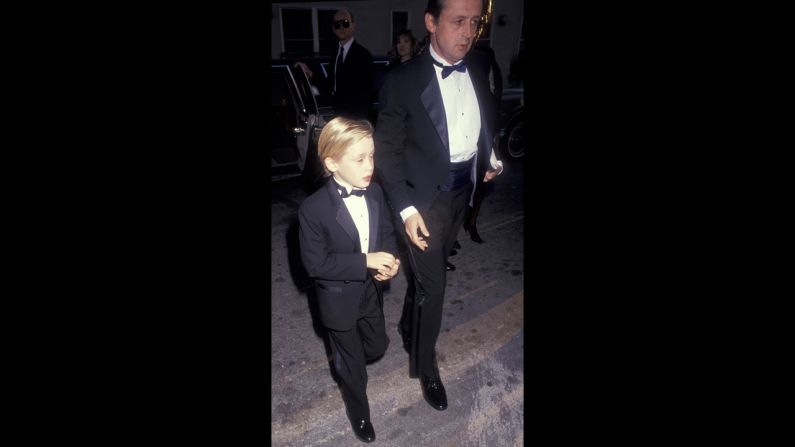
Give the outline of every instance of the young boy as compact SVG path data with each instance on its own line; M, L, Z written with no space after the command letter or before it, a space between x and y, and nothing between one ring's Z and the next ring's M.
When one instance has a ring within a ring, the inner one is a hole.
M341 382L343 400L355 434L361 441L371 442L375 439L366 392L367 376L365 364L382 356L386 351L389 341L386 335L383 308L382 282L394 277L398 272L400 261L392 254L381 250L382 244L392 242L392 228L382 190L378 184L371 182L374 169L373 128L367 120L355 120L338 117L325 124L318 141L318 154L330 178L325 185L306 199L299 208L299 233L301 258L308 273L315 281L320 320L328 330L335 370Z

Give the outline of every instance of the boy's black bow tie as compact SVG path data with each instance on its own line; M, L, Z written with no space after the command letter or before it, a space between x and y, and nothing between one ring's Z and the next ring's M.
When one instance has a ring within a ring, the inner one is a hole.
M341 194L342 198L345 198L350 196L350 195L362 197L365 195L366 189L352 189L352 190L349 195L346 190L344 189L345 188L341 189Z
M350 194L348 193L346 188L342 186L334 180L335 185L337 189L340 193L342 198L346 198L352 195L360 197L362 197L365 195L366 189L352 189L351 193Z
M463 73L466 72L466 65L464 61L459 64L455 65L446 66L434 60L433 61L434 64L442 68L442 79L444 79L450 75L454 71L458 71Z

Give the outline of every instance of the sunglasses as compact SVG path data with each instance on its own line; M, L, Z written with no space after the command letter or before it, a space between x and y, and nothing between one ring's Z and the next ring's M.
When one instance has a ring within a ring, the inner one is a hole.
M341 20L335 21L333 23L334 29L339 29L340 27L349 28L350 26L350 21L347 19L343 19L345 20Z

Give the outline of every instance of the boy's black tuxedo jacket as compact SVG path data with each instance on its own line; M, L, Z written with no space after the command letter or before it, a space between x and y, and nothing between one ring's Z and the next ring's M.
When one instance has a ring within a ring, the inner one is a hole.
M356 322L360 301L365 290L365 282L376 270L369 271L366 266L366 255L361 252L358 232L352 218L339 193L334 182L329 179L322 187L306 199L299 208L299 241L302 261L309 275L315 282L320 319L324 326L334 330L349 330ZM368 252L386 251L397 256L393 230L381 187L376 183L371 183L365 195L369 216L370 238ZM379 297L382 301L382 284L374 280Z
M423 53L390 71L379 94L380 111L374 137L376 166L381 176L381 182L396 214L412 204L421 214L425 213L437 196L449 173L450 152L445 110L430 51L426 49ZM465 59L480 109L481 131L478 143L476 185L481 185L493 149L494 135L497 114L496 103L490 91L488 80L468 55Z

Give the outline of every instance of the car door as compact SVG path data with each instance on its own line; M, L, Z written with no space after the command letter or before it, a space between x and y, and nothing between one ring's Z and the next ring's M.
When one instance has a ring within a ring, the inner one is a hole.
M297 139L296 146L298 153L299 162L299 167L302 172L306 171L307 160L316 149L320 132L325 124L325 120L320 112L310 83L303 70L291 67L296 83L302 106L301 115L301 131L296 130Z
M321 128L324 123L318 112L317 106L307 79L302 70L293 68L289 63L271 63L271 94L272 101L271 118L271 166L276 167L296 165L300 171L304 171L306 159L313 139L318 133L316 129Z
M272 170L297 165L296 146L297 135L295 130L302 121L301 112L302 106L296 83L288 66L284 64L272 64L270 72L271 103L270 116L270 158Z

